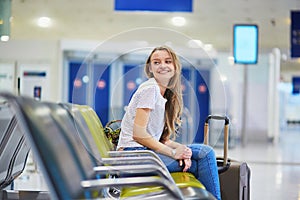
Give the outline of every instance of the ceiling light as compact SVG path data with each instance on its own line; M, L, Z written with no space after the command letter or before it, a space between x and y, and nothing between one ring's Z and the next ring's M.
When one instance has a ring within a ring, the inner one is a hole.
M0 39L1 41L6 42L9 40L9 36L7 35L2 35Z
M40 17L38 20L37 24L39 24L37 25L43 28L46 28L51 26L52 22L50 18L48 17Z
M7 41L9 40L10 32L10 26L11 8L11 1L9 0L1 0L0 3L0 40L3 41Z
M176 16L178 17L173 17L172 20L173 25L176 26L180 26L178 27L183 26L184 26L186 22L185 18L183 17Z
M194 39L190 40L188 42L188 47L193 48L199 48L203 47L203 44L201 40L197 40Z
M211 51L213 49L213 45L211 44L206 44L205 43L204 48L206 51Z

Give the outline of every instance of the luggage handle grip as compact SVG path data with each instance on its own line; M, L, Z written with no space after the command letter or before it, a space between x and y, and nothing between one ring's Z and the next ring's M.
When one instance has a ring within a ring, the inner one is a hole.
M229 130L229 118L226 116L213 115L209 115L206 119L204 127L204 144L208 145L209 135L209 121L210 119L219 120L223 120L225 121L224 128L224 153L223 151L224 155L224 159L223 166L225 166L227 165L228 151L228 140L229 134L228 136Z
M229 118L226 116L213 115L209 115L206 119L205 123L208 123L210 119L220 120L224 120L225 121L225 125L228 125L229 123Z

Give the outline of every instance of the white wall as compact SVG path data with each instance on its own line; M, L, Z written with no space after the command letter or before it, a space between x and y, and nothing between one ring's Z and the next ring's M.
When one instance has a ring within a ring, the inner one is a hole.
M245 133L246 137L246 141L250 142L255 141L267 141L268 115L268 86L269 54L260 54L258 64L254 65L248 65L248 80L247 99L246 128ZM227 79L224 83L224 87L226 95L226 102L225 104L227 113L231 119L231 129L235 131L232 132L239 137L241 136L242 120L244 113L242 113L243 109L244 74L245 66L232 64L232 62L227 58L233 55L227 52L219 52L218 57L217 70L220 75L226 77ZM224 102L221 98L219 104L223 106ZM222 91L213 91L215 92L222 93Z
M36 66L37 68L40 66L50 66L50 73L49 88L45 88L49 91L50 96L47 96L48 100L56 101L60 100L61 88L61 80L59 72L60 63L58 57L59 59L58 41L40 40L11 40L7 42L0 42L0 63L16 63L16 66L25 65Z

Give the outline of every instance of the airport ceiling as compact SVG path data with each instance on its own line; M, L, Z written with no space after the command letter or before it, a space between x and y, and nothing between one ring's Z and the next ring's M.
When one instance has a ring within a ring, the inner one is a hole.
M232 51L232 35L233 25L237 23L251 23L259 25L259 43L260 51L269 51L276 46L288 54L290 47L290 10L300 10L300 0L193 0L193 13L173 12L175 13L149 12L118 12L114 11L114 0L12 0L12 14L11 39L48 39L52 40L67 39L77 39L103 41L123 32L138 28L149 27L159 27L174 30L194 39L199 40L206 44L212 44L217 51ZM36 25L37 18L44 16L52 18L52 26L48 28L41 28ZM170 19L176 16L183 16L186 20L186 25L179 27L173 26ZM158 38L160 34L153 36Z

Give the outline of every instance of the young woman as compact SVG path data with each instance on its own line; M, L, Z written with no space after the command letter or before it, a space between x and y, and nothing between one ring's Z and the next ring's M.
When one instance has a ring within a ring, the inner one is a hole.
M211 147L201 144L193 144L186 146L171 140L176 131L176 126L180 124L180 118L183 106L181 87L181 65L179 59L173 50L166 46L154 48L146 62L145 71L149 79L140 85L138 89L134 94L128 106L125 114L122 120L120 137L117 150L129 150L150 149L156 152L165 164L170 172L177 172L181 171L193 173L196 178L204 184L207 190L213 194L217 199L221 199L219 181L215 155Z

